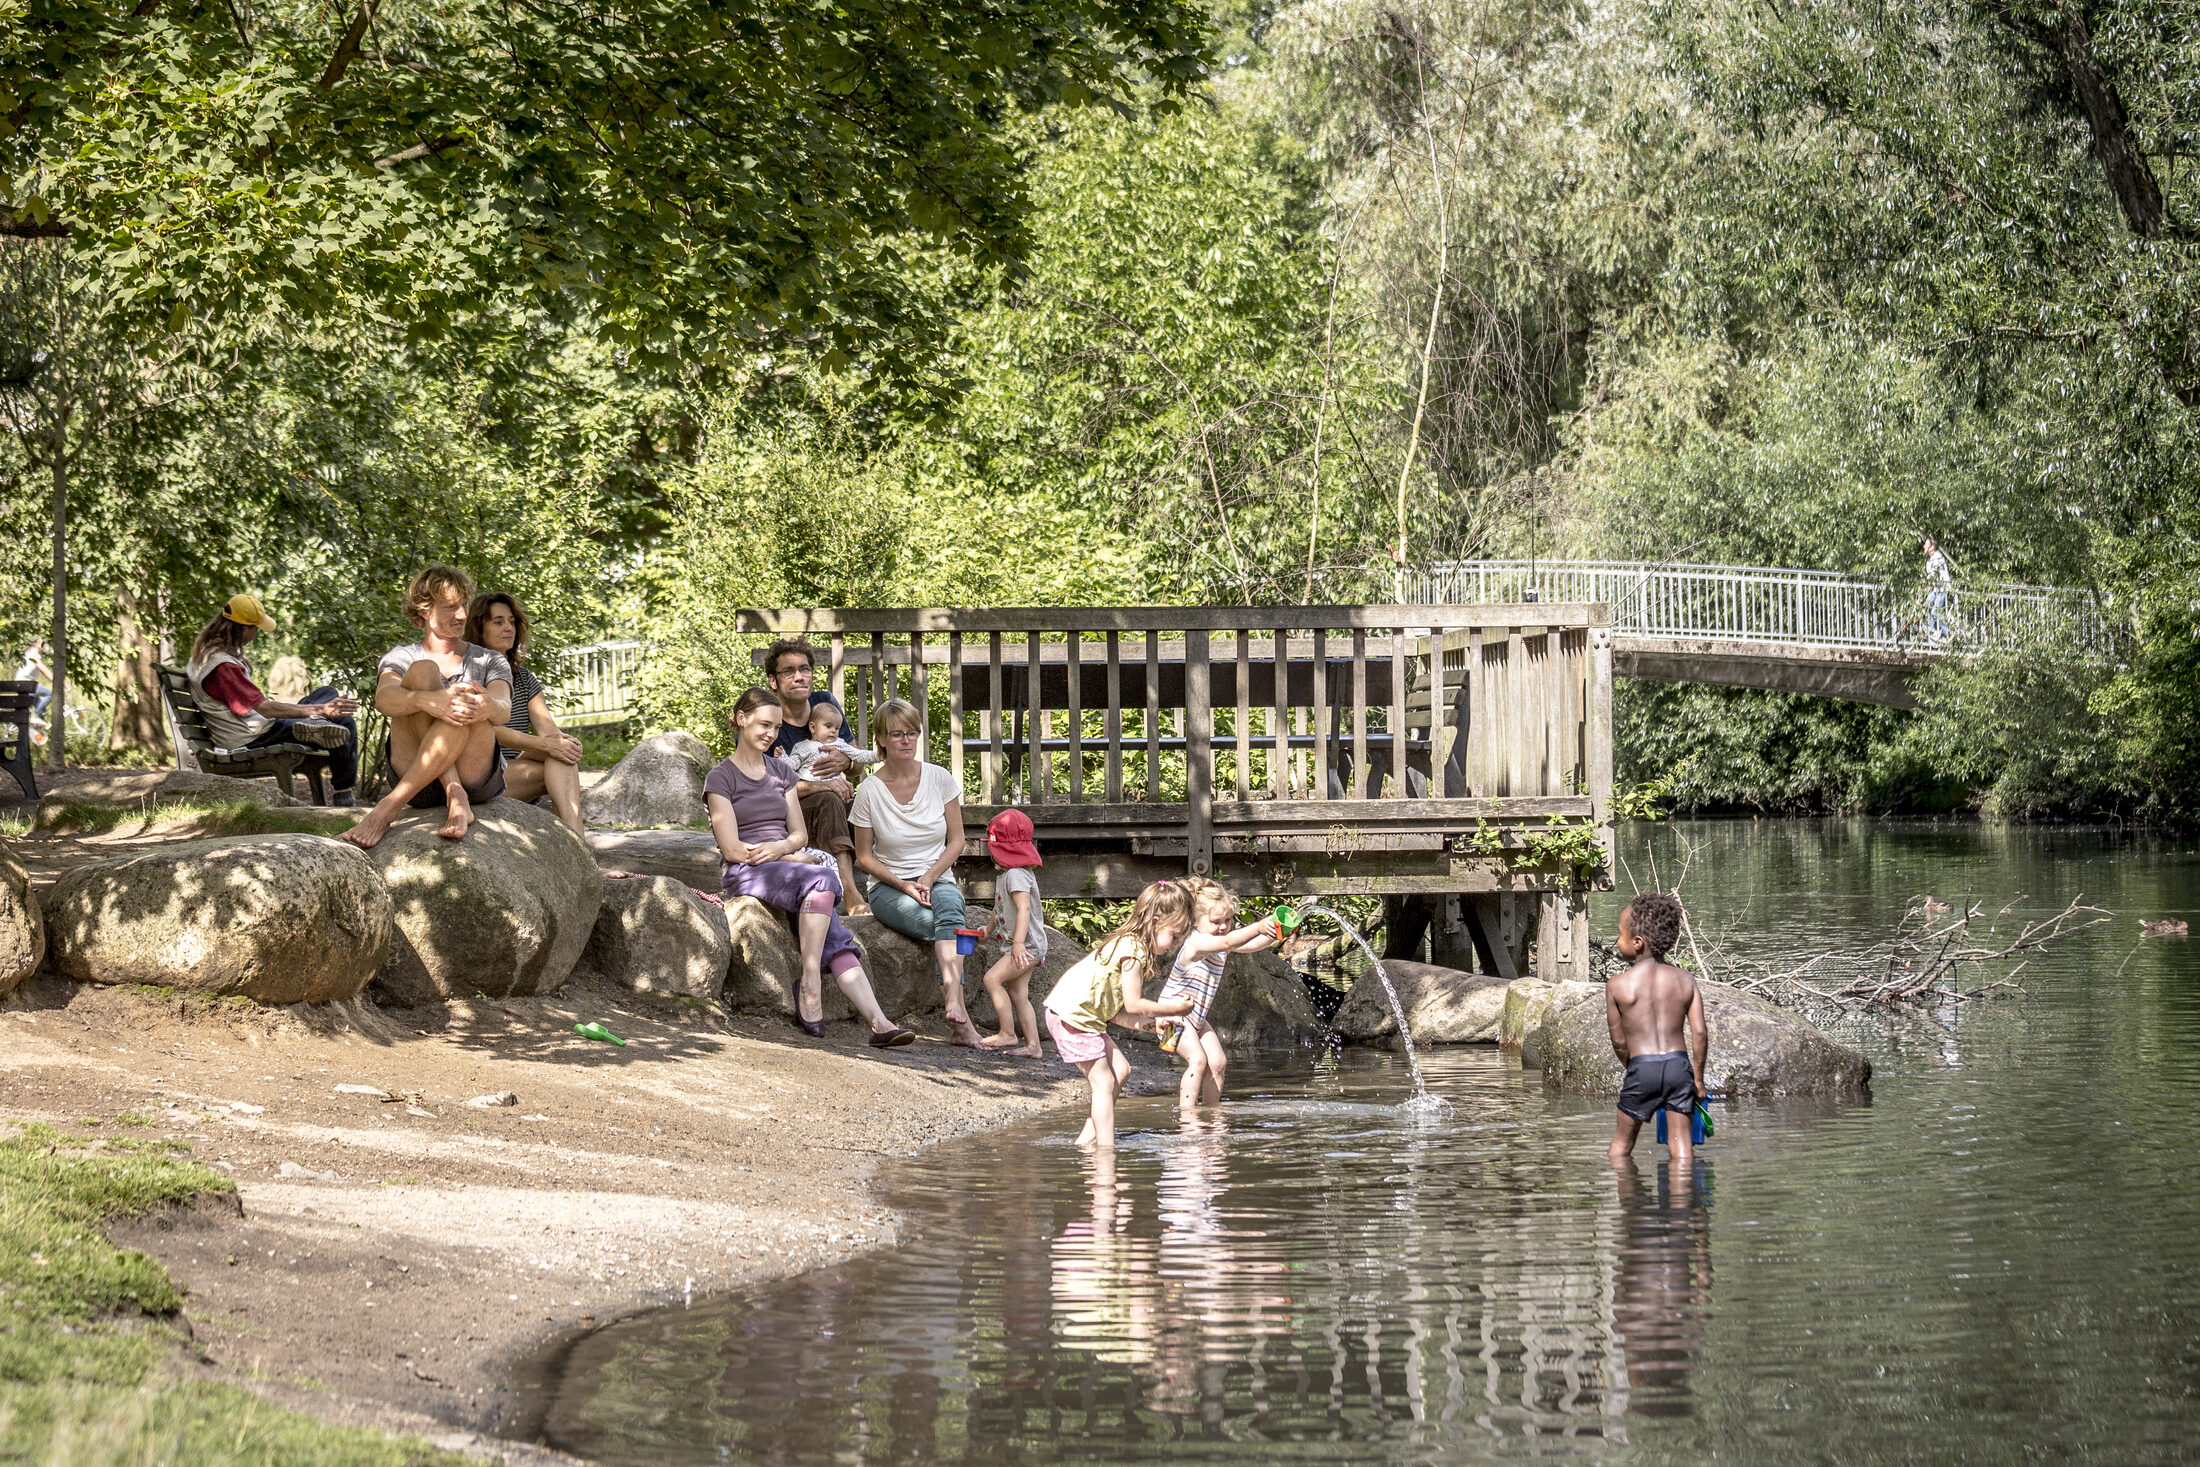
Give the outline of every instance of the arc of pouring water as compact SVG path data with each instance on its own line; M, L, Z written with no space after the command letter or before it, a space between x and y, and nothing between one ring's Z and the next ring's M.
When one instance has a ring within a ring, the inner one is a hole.
M1354 942L1367 957L1384 990L1404 1043L1415 1092L1413 1099L1407 1103L1409 1109L1420 1109L1444 1104L1428 1091L1420 1068L1410 1028L1402 1004L1382 962L1354 925L1337 913L1314 901L1299 907L1300 925L1316 915L1326 917Z

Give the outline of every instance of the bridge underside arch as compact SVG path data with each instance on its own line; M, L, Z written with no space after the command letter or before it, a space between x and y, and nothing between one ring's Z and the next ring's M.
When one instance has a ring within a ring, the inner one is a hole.
M1624 677L1745 687L1834 698L1905 709L1915 708L1914 679L1935 656L1921 652L1800 646L1786 643L1655 637L1621 633L1614 636L1614 673Z

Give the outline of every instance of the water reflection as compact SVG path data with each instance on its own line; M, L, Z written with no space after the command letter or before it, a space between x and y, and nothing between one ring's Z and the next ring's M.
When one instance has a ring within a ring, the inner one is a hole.
M904 1248L735 1297L623 1321L583 1341L570 1360L546 1427L552 1443L611 1464L940 1461L997 1464L1547 1461L2187 1460L2200 1385L2200 1147L2189 1114L2200 1071L2200 944L2152 944L2128 960L2129 937L2034 963L2024 1004L1968 1006L1944 1026L1856 1031L1879 1065L1871 1104L1771 1100L1727 1110L1696 1168L1678 1176L1646 1145L1626 1168L1608 1165L1609 1103L1559 1097L1488 1050L1442 1050L1427 1059L1429 1084L1455 1107L1448 1123L1423 1128L1396 1113L1410 1081L1397 1058L1348 1052L1335 1071L1232 1069L1244 1099L1182 1124L1168 1098L1126 1101L1118 1152L1086 1158L1067 1143L1073 1115L1011 1129L892 1170L882 1191L911 1220ZM1870 936L1918 890L2030 893L2055 909L2078 887L2106 905L2200 914L2194 863L2109 862L2077 838L1768 827L1721 829L1689 879L1716 914L1762 914L1753 940L1815 948Z
M1688 1384L1691 1357L1703 1340L1702 1322L1708 1312L1712 1269L1709 1220L1710 1166L1702 1159L1687 1167L1658 1163L1654 1183L1647 1183L1633 1158L1614 1168L1619 1219L1613 1250L1615 1273L1612 1316L1624 1372L1612 1395L1613 1411L1678 1418L1692 1413Z

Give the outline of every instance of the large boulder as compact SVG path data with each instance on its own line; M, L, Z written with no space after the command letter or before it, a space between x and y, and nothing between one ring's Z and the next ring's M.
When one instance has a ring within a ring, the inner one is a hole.
M86 864L64 873L44 896L45 919L55 967L69 979L106 984L141 984L276 1003L317 1002L354 997L384 963L393 943L393 904L372 859L354 847L325 837L296 834L177 842L123 858Z
M1557 1032L1557 1026L1567 1014L1580 1007L1592 1007L1602 1024L1605 1011L1605 986L1601 983L1576 980L1569 980L1554 984L1522 1036L1519 1053L1523 1068L1541 1068L1544 1062L1544 1047L1546 1040Z
M475 810L476 820L465 838L453 842L438 835L441 811L404 816L370 853L394 902L397 933L374 984L378 997L393 1006L410 1007L457 998L522 996L552 991L566 980L589 941L602 900L602 877L586 846L553 813L500 796Z
M701 739L682 730L644 738L582 797L583 815L590 826L686 826L705 818L703 783L715 759Z
M1385 960L1384 967L1404 1009L1413 1038L1417 1044L1495 1043L1508 992L1507 980L1414 961ZM1398 1024L1380 979L1372 969L1357 980L1331 1020L1331 1029L1349 1041L1398 1047Z
M589 829L586 838L588 846L603 869L670 877L697 890L721 891L723 864L713 835L707 830L673 830L651 829L620 831Z
M733 950L725 911L671 878L643 876L613 878L604 876L602 904L580 966L635 992L669 993L714 1000L723 990Z
M901 934L873 915L844 919L864 950L865 970L884 1013L891 1019L900 1020L944 1013L945 1000L936 958L931 945ZM998 1032L994 1009L981 978L1008 950L1006 940L984 939L964 959L964 996L974 1023L987 1032ZM1030 975L1029 994L1036 1008L1062 974L1084 954L1084 950L1060 930L1048 928L1048 955ZM972 907L969 924L973 928L988 925L987 909Z
M36 822L44 829L61 817L69 806L91 805L146 810L166 803L223 804L244 801L270 807L295 807L307 802L283 794L271 778L250 779L180 770L147 771L102 771L73 775L65 789L50 793L40 801Z
M0 845L0 996L7 994L39 967L47 953L47 940L40 904L31 886L29 874L13 854Z
M1797 1015L1754 996L1710 983L1703 986L1710 1043L1706 1079L1711 1090L1730 1095L1839 1095L1859 1093L1868 1087L1872 1066L1862 1054L1834 1040ZM1592 1095L1617 1095L1624 1072L1611 1047L1602 1006L1580 1005L1547 1024L1541 1045L1544 1079L1568 1092Z
M731 953L722 998L729 1012L794 1020L798 1015L795 996L801 970L799 945L787 915L751 897L728 897L724 907ZM828 1021L851 1018L854 1012L828 973L822 976L823 1017Z
M1326 1033L1301 979L1278 954L1266 952L1230 954L1209 1020L1229 1049L1284 1049L1320 1046ZM1158 996L1160 984L1148 984L1150 994Z

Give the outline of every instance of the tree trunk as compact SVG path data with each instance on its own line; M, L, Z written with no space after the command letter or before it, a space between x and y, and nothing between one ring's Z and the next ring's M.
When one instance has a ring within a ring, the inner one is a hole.
M138 606L134 595L126 589L118 594L120 653L115 681L115 697L107 747L112 750L138 750L164 761L171 756L171 748L164 715L164 700L156 669L157 651L145 636L136 618Z
M66 634L66 538L67 474L64 431L58 435L51 462L54 494L53 537L52 697L48 719L48 768L56 773L66 768L66 685L69 655Z

